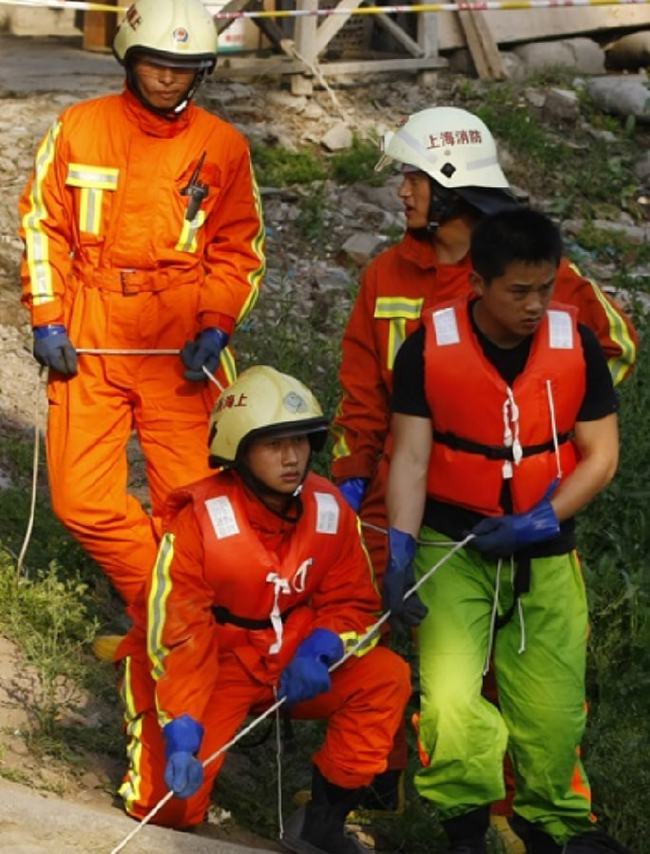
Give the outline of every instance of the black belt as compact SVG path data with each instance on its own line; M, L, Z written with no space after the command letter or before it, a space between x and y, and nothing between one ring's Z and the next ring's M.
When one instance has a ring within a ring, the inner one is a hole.
M215 606L211 609L217 623L221 625L231 624L237 627L252 630L260 630L272 628L272 622L270 618L263 620L258 620L236 615L231 612L224 606ZM280 616L283 622L298 607L298 603L296 603L281 614Z
M452 449L481 455L491 460L505 460L514 461L513 448L505 446L496 446L478 443L461 437L448 431L444 433L433 430L433 440ZM535 445L522 446L522 454L524 458L549 451L553 451L555 447L554 442L551 440L547 442ZM573 437L573 432L566 432L557 435L558 446L565 443Z

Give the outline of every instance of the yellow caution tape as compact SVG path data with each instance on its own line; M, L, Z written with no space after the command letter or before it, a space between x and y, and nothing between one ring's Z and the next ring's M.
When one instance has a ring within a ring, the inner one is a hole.
M459 2L407 4L384 6L362 6L353 9L336 7L324 9L268 10L227 12L218 12L212 16L218 20L313 17L368 15L408 13L426 13L472 11L501 11L545 8L584 7L630 5L646 5L650 0L478 0L478 2ZM44 2L40 0L0 0L0 5L91 11L101 11L115 13L125 13L128 7L89 2L76 2L72 0Z

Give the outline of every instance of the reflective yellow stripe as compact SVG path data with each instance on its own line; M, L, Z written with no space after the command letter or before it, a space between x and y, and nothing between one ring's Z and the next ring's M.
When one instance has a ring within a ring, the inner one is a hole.
M152 583L147 605L148 613L147 644L148 654L152 668L151 672L154 679L158 679L164 674L164 659L169 651L162 642L166 616L166 602L172 587L170 568L174 553L174 534L167 533L162 538L153 572Z
M117 792L124 801L127 812L132 812L134 806L140 799L142 777L141 772L141 766L143 715L137 715L131 684L131 657L126 657L124 668L124 679L122 684L121 693L125 709L125 721L127 736L127 746L128 768L126 776Z
M345 654L357 644L359 640L365 633L348 632L339 634L344 646ZM379 632L377 632L353 653L357 657L362 657L373 649L379 643ZM370 627L368 625L366 632Z
M49 261L49 241L41 223L48 215L43 198L43 184L54 158L56 141L62 126L57 120L50 128L37 152L35 160L35 172L30 194L30 205L22 220L25 237L26 256L30 279L30 289L33 305L39 305L52 301L54 297L51 267Z
M357 531L367 563L369 573L372 585L379 596L379 590L376 579L376 576L373 563L368 552L363 534L361 518L357 516L356 524L357 526Z
M251 244L253 251L259 262L259 266L249 273L247 280L251 288L250 293L242 308L236 321L238 326L255 305L259 296L260 285L266 270L266 264L264 252L264 244L265 234L262 205L259 190L252 165L249 159L254 203L259 223L259 229Z
M232 352L229 347L225 347L221 352L220 359L220 364L224 372L229 386L233 383L237 377L237 372L235 360Z
M386 358L387 368L392 371L397 354L406 337L406 320L401 317L391 318L389 325L389 329L388 344Z
M103 194L103 190L94 188L82 188L80 196L80 204L79 227L81 231L95 235L99 235L101 226L101 218Z
M423 298L412 299L401 297L378 297L375 303L374 317L378 319L386 319L401 318L407 320L418 320L421 315L423 303Z
M119 169L111 167L98 167L84 164L70 163L68 167L68 172L66 180L66 185L76 187L101 190L116 190L118 186L119 173Z
M203 210L199 210L194 218L191 222L185 219L183 221L183 226L179 240L175 248L176 251L192 253L196 253L198 249L197 233L199 229L204 223L206 218L206 214Z
M331 433L334 439L334 444L332 450L333 459L336 460L345 457L350 456L351 452L345 436L345 428L334 423L331 426ZM337 409L335 419L339 417L343 414L343 401L340 401Z
M619 384L625 377L637 359L637 349L633 340L629 333L626 322L607 298L599 286L592 279L587 279L607 317L609 328L609 335L612 341L620 347L621 351L620 355L608 359L608 365L614 385ZM582 275L576 265L571 263L571 267L577 275Z

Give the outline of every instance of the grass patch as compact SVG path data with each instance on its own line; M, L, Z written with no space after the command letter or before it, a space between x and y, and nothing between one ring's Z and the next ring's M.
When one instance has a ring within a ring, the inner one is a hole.
M305 149L294 152L279 146L265 146L255 143L252 147L252 158L258 182L262 186L281 187L293 184L304 184L325 179L327 173L325 166L321 159L309 149Z
M331 169L331 177L339 183L344 184L350 184L360 182L376 186L384 183L387 177L386 173L377 173L374 168L379 158L379 150L377 140L365 140L355 136L351 149L334 154L330 159Z

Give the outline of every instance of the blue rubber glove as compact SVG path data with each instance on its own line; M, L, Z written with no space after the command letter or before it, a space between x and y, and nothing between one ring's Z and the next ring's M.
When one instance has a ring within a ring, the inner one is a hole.
M369 481L367 478L357 477L353 477L345 480L338 484L338 488L348 505L357 513L358 513L365 496Z
M331 686L331 678L327 669L343 657L344 647L341 638L333 631L323 628L317 628L299 645L292 660L282 673L280 679L279 697L285 697L289 706L312 698L329 690Z
M36 326L33 330L33 355L39 363L64 375L71 376L77 374L77 353L67 335L65 327L60 324L49 324L51 325Z
M185 378L191 381L206 381L206 376L202 368L205 367L210 373L214 374L219 363L221 352L228 343L229 335L218 327L211 327L202 331L194 341L187 341L181 351L181 358L187 370L184 373Z
M495 557L506 557L523 547L551 539L560 533L559 521L549 499L558 482L554 481L542 500L526 513L485 518L470 531L475 535L475 539L468 544L485 554Z
M189 715L183 715L174 719L163 728L163 733L165 744L165 753L167 760L164 775L164 779L166 784L176 797L183 799L189 798L199 790L203 782L204 776L202 763L195 756L200 747L204 731L203 727Z
M403 598L406 591L415 584L415 577L413 563L416 552L416 543L413 536L394 528L390 528L388 533L389 543L389 558L383 582L383 600L384 608L391 611L391 623L397 628L418 626L428 613L428 609L422 602L416 593L411 594L405 601Z

